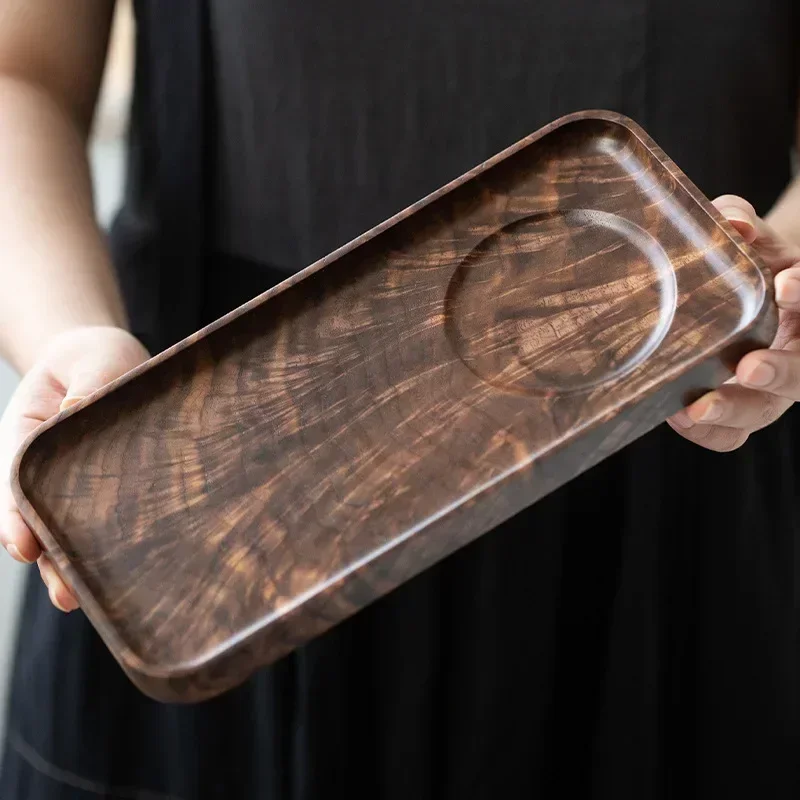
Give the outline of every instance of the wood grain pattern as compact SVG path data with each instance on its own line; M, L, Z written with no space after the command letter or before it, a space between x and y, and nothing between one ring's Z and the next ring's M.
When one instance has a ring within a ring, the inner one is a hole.
M115 656L142 690L163 701L196 701L220 693L348 616L652 428L697 394L724 381L743 352L770 343L776 322L769 278L728 224L634 122L607 112L585 112L559 120L45 424L20 451L15 468L15 492L23 512Z

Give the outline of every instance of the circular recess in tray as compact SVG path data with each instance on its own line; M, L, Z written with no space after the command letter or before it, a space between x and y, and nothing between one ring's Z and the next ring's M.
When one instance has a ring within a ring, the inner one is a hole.
M619 378L635 369L657 348L671 326L678 296L674 270L662 246L643 228L614 214L595 210L577 209L532 215L511 223L483 240L458 266L448 287L444 321L449 340L465 365L483 380L503 390L522 393L569 392L591 389Z

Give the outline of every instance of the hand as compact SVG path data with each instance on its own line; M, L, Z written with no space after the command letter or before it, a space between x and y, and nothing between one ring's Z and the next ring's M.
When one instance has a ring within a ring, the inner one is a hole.
M728 195L713 201L722 214L732 223L747 242L752 244L774 276L776 299L779 309L779 326L777 334L770 348L749 353L737 365L734 379L704 396L668 420L670 426L687 439L709 449L721 452L733 450L744 444L750 434L774 422L800 398L800 247L786 241L758 216L752 206L741 198Z
M0 542L16 560L26 563L37 561L42 578L48 588L51 602L62 611L71 611L79 606L70 590L58 576L20 514L12 495L10 485L10 467L17 450L27 436L44 421L116 378L127 372L148 358L148 353L135 337L120 328L108 327L82 327L59 335L52 340L38 361L22 379L0 421Z

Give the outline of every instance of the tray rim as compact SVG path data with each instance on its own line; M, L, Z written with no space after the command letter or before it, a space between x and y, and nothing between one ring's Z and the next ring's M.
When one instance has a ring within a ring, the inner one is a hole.
M764 322L765 307L771 303L773 290L772 274L760 257L723 215L640 125L626 115L606 109L586 109L565 114L523 138L439 188L262 293L148 359L141 364L41 424L24 439L12 460L10 481L13 496L20 512L58 572L72 588L84 612L118 662L135 682L170 681L192 676L201 670L207 670L254 642L272 622L296 611L295 604L289 604L268 621L249 625L237 636L230 637L225 644L207 648L206 652L192 659L187 659L174 666L148 662L132 649L89 588L57 539L46 526L21 487L21 470L26 454L33 443L51 428L76 414L219 329L384 233L409 217L556 130L576 122L602 121L618 125L638 141L671 176L700 211L704 212L728 238L761 279L763 291L762 304L746 326L738 329L719 342L714 352L719 352L734 340L742 338ZM697 367L710 357L709 351L703 350L670 374L673 380ZM553 449L560 448L573 439L572 435L555 444ZM616 412L636 403L629 401L614 408ZM572 434L585 433L585 426L579 426ZM603 420L598 417L591 423L598 426Z

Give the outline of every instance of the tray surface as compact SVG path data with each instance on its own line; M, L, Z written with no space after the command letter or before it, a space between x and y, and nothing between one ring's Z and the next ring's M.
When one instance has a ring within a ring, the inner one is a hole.
M189 699L216 693L338 621L666 418L692 392L725 379L718 357L742 340L761 346L771 339L767 281L736 235L638 127L617 115L597 111L561 120L136 371L41 428L18 458L17 494L22 509L116 656L132 674L165 681L215 667L222 672L186 692ZM536 475L525 478L524 497L511 501L501 487L601 427L604 432L535 489ZM662 392L659 402L627 429L608 427L644 398ZM245 653L236 668L220 660L238 649ZM143 679L147 692L169 696L173 689L161 691Z

